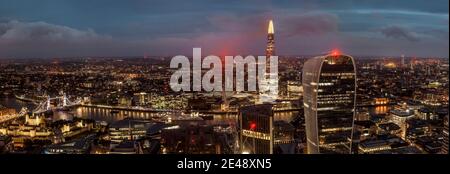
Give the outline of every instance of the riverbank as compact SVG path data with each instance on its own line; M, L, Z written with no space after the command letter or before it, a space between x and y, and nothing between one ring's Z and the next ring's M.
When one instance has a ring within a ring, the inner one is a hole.
M26 102L31 102L37 104L38 104L42 101L41 100L31 99L33 98L28 98L24 95L14 95L14 97L18 100Z

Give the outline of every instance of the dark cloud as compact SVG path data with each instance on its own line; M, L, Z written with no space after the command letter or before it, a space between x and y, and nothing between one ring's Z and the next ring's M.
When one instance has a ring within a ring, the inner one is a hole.
M313 35L322 34L330 32L334 32L338 31L338 17L334 15L325 13L312 13L314 14L309 14L293 15L282 17L280 22L286 25L282 27L282 33L288 37L298 35Z
M405 39L412 42L416 42L420 40L416 34L403 27L397 26L390 26L382 29L381 28L381 33L385 36L389 38L398 39Z
M110 50L110 47L115 44L114 40L109 36L98 34L91 29L81 30L59 25L51 24L44 22L30 22L10 21L8 22L0 23L0 50L3 56L31 57L50 56L76 56L77 54L82 55L100 55L105 53L105 50ZM119 48L118 45L115 47Z
M84 31L75 29L69 27L51 24L44 22L33 22L27 23L16 21L11 21L4 23L0 23L0 41L3 42L13 43L26 42L36 42L38 41L43 43L50 42L63 42L72 43L87 42L105 39L110 39L110 37L105 36L101 36L96 33L90 29Z
M415 28L416 32L417 33L424 36L425 37L427 37L431 39L443 40L447 40L448 42L449 35L449 31L444 29L438 28L420 27Z
M288 9L298 9L302 11L335 11L346 11L348 12L361 10L378 11L396 11L402 13L402 12L412 14L416 13L420 13L430 15L447 15L448 19L449 7L449 0L330 0L273 0L273 5L279 8ZM367 22L371 22L369 19Z

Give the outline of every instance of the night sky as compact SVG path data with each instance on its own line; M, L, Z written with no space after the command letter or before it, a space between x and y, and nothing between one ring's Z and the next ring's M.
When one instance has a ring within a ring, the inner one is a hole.
M221 0L162 0L0 0L0 58L51 57L49 58L92 56L172 56L182 54L188 56L192 55L192 47L202 47L203 54L228 55L264 55L268 21L273 18L275 26L276 55L314 55L321 54L335 48L341 49L345 53L356 56L398 56L402 55L414 57L449 57L449 0L314 0L249 0L245 1Z

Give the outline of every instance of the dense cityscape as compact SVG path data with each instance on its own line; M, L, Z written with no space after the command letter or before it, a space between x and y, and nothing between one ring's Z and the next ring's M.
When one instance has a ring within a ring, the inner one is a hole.
M322 153L383 154L448 153L448 87L449 60L444 58L390 57L354 57L355 73L352 65L349 72L342 71L337 79L350 79L350 90L356 100L338 107L347 107L347 112L332 108L333 120L321 121L321 131L312 128L305 117L311 111L305 100L313 94L312 83L307 80L309 71L317 71L316 66L307 64L307 60L322 59L306 56L279 56L279 96L275 102L268 104L256 104L259 94L255 92L173 92L168 83L173 70L168 68L170 57L79 58L29 59L2 60L0 71L1 87L0 144L2 153L89 154L232 154L240 153L287 154ZM346 83L333 81L333 73L341 72L335 69L329 72L322 67L321 78L330 80L318 84L323 87L321 95L327 97L327 88L337 92ZM328 104L339 103L340 97L322 98ZM338 64L342 56L332 53L328 57L337 57L331 65ZM317 142L308 141L308 134L314 134L314 130ZM345 113L350 113L349 118L337 118ZM344 120L349 120L347 125Z
M444 56L421 56L405 51L396 56L382 56L372 53L361 56L351 51L328 47L326 53L314 54L278 54L278 49L289 44L279 44L278 36L291 37L286 30L277 31L277 20L256 18L250 19L263 21L265 28L263 35L255 31L255 36L265 39L265 47L258 47L267 59L262 77L274 77L268 63L279 62L275 81L269 80L268 84L276 84L277 89L275 97L265 93L260 85L254 90L214 91L210 92L190 90L174 91L171 82L173 74L179 69L171 68L174 55L158 56L147 54L140 56L73 56L54 57L6 56L0 57L0 154L356 154L448 154L449 90L449 58ZM8 24L24 30L25 24L15 21L2 24L0 19L0 46L7 45L14 33ZM250 81L250 66L255 66L248 62L244 72L237 72L238 62L234 59L231 75L246 74L245 79ZM399 35L409 42L416 42L416 36L406 32ZM395 27L382 33L394 39L400 38L390 36L400 30ZM192 71L202 75L208 74L208 68ZM220 61L228 59L224 53L220 53ZM311 30L319 30L324 26L319 24ZM270 102L263 100L268 95L273 98ZM42 28L46 23L34 23ZM72 37L55 35L51 38ZM250 84L245 81L246 89L250 89ZM57 28L73 32L70 28ZM38 32L32 34L44 33L40 27ZM188 59L193 60L195 56L190 55ZM448 45L448 25L446 35ZM75 37L83 37L78 32ZM446 19L448 24L448 8ZM194 78L191 73L189 80Z

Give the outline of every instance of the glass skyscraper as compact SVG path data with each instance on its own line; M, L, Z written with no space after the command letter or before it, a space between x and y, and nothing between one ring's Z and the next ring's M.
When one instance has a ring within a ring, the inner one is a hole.
M304 97L303 99L306 125L307 143L307 150L309 154L328 153L332 153L347 154L351 153L351 148L353 125L355 112L356 86L356 75L354 59L352 57L335 53L327 55L313 58L309 60L304 64L302 82L304 89Z
M238 123L239 121L239 134L240 150L242 153L257 154L272 154L273 152L274 139L273 138L273 105L269 104L261 104L255 105L241 107L239 110Z
M449 116L447 115L444 119L444 123L443 136L444 140L443 138L442 153L444 154L448 154L449 152L448 153L449 145Z

